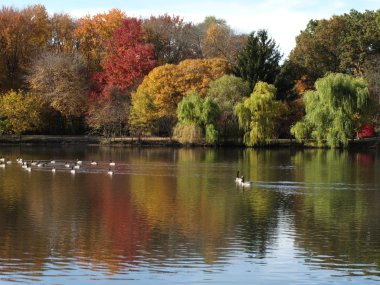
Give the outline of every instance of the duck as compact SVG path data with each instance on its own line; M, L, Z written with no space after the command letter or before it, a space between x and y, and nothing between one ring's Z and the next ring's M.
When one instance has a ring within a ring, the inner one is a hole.
M111 160L110 161L109 165L111 166L115 166L115 162Z
M55 164L57 162L55 160L51 160L50 162L51 164Z
M92 165L96 165L99 164L95 161L91 161L90 165L91 164Z
M8 159L6 162L6 164L12 164L12 161Z
M110 168L107 173L108 175L112 176L114 174L114 170L113 172Z
M76 163L77 165L81 165L82 163L82 161L78 159L77 159Z
M76 171L73 166L70 171L71 174L75 174L76 172Z
M4 163L0 163L0 168L5 168L5 164Z
M74 166L74 169L80 169L81 166L78 164Z
M51 169L52 173L55 173L56 172L56 168L54 167Z
M240 173L238 169L235 180L236 183L241 183L242 181L242 177L239 176Z
M0 160L0 162L5 162L5 158L3 157L1 157Z
M37 165L38 162L33 160L31 161L31 165L33 165L33 166Z
M16 160L17 163L21 164L23 162L22 159L23 158L17 157Z
M67 168L71 167L69 166L71 165L67 162L65 162L64 166Z
M26 164L26 168L25 169L29 172L31 172L31 168L32 169L30 165L28 164Z

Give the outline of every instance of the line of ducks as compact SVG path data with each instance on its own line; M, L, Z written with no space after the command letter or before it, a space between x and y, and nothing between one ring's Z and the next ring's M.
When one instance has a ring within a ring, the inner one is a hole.
M243 175L241 176L240 177L240 173L238 170L237 173L235 180L236 184L243 187L249 187L251 186L253 182L251 181L247 181L245 180Z
M52 172L55 173L56 169L54 165L56 164L56 160L51 160L50 162L44 161L25 161L21 158L19 156L16 160L17 164L21 164L22 168L29 172L32 170L32 166L40 167L42 168L47 166L50 164L54 166L51 169ZM75 174L76 170L80 169L83 163L84 162L78 159L77 160L73 165L66 161L63 166L70 169L70 173ZM6 163L7 164L12 164L12 161L1 156L0 161L0 168L5 168ZM107 174L112 176L114 173L114 169L113 171L110 167L107 172ZM109 165L111 167L115 167L116 165L115 161L110 160ZM94 166L98 166L98 162L94 161L90 161L90 165Z

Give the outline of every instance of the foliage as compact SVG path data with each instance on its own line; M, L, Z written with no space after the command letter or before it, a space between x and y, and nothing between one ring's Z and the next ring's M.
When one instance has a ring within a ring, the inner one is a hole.
M120 27L115 31L110 39L105 45L105 56L102 62L103 70L97 74L96 78L99 82L104 84L103 93L107 94L107 90L117 88L122 91L124 91L139 84L141 79L155 66L155 62L153 59L153 45L145 43L144 38L145 34L141 27L141 21L134 18L127 18L122 23Z
M218 133L216 125L220 112L218 105L213 102L210 97L202 98L197 92L190 92L190 94L182 99L177 108L178 123L175 129L174 135L183 143L193 143L205 136L207 143L215 143L218 137Z
M380 52L380 32L379 23L376 22L376 12L366 10L363 14L353 10L348 14L338 16L334 16L327 20L310 21L306 29L297 36L296 41L296 46L292 51L289 57L291 62L301 67L304 73L313 83L328 72L339 72L357 75L362 75L365 71L365 64L369 57Z
M236 74L241 77L249 83L251 91L258 81L263 81L271 84L274 83L276 76L279 71L279 63L281 56L279 49L276 43L273 39L269 38L266 30L259 30L257 33L253 32L249 35L245 46L238 57L236 69Z
M199 24L201 39L201 47L203 56L207 58L212 58L217 57L222 58L226 60L233 65L236 63L237 57L241 50L242 50L247 38L245 35L236 35L231 28L227 25L225 20L219 19L214 18L216 17L206 17L203 23Z
M300 141L307 139L315 139L318 145L323 145L325 140L330 147L336 147L340 145L347 146L349 139L353 137L355 130L361 125L360 121L364 119L363 116L369 97L367 85L362 78L355 78L348 75L331 73L316 81L315 86L316 90L306 92L304 96L304 101L306 112L304 119L296 124L291 130L294 136Z
M64 13L60 14L55 13L50 20L51 34L49 46L50 50L55 53L66 52L68 53L76 51L78 43L78 41L74 36L74 31L76 27L76 23L74 19L69 15Z
M45 53L34 63L28 78L30 86L33 92L47 104L55 110L65 117L78 117L82 116L86 108L85 100L85 96L87 88L87 79L83 76L85 68L84 62L80 56L73 54L59 54Z
M233 75L223 75L223 76L211 82L207 95L216 103L221 111L221 116L219 120L219 127L221 134L224 138L230 137L234 137L238 136L238 124L237 119L233 111L236 104L243 101L244 98L249 96L250 92L249 84L245 81L240 78Z
M24 87L24 78L27 69L30 65L31 59L47 46L49 35L49 21L46 9L40 5L29 6L22 10L3 6L0 12L0 41L1 45L0 52L0 90L18 89Z
M153 44L154 48L154 56L160 65L168 63L171 64L177 64L183 60L193 58L198 58L201 56L201 52L198 37L198 33L196 28L193 24L184 22L184 20L178 16L169 16L168 13L157 17L153 16L143 21L142 26L146 33L147 42Z
M41 123L41 116L43 105L41 101L35 96L28 93L19 92L11 90L0 97L0 133L13 134L21 134L27 131L31 131L36 130L40 127Z
M284 107L282 103L275 100L276 89L273 85L263 82L258 82L255 86L254 90L250 97L245 100L244 103L238 103L235 108L235 114L237 115L240 128L244 129L244 142L247 146L264 145L271 139L275 138L276 134L276 127Z
M100 133L106 136L125 135L128 131L128 124L130 104L130 99L129 95L124 94L120 93L118 89L114 89L113 92L110 92L108 97L102 97L90 102L89 106L89 110L87 118L87 124L91 127L93 132Z
M189 91L196 91L202 97L206 95L208 88L210 82L220 77L229 71L229 65L225 60L219 59L207 59L201 60L197 59L195 60L186 60L177 65L166 64L155 68L145 77L142 83L138 88L136 93L132 101L132 113L136 116L142 116L147 118L147 124L153 125L153 123L163 131L170 133L173 126L177 119L175 112L178 104L187 93ZM159 123L165 127L165 130L157 126Z
M87 74L88 76L94 72L99 71L101 60L104 55L104 45L113 35L114 31L119 28L126 17L125 13L117 9L112 9L106 13L100 13L93 16L88 15L79 19L77 22L77 26L74 32L74 36L79 42L79 50L87 64Z

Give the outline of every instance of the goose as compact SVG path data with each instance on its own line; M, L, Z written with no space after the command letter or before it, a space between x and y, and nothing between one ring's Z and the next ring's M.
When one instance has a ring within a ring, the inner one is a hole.
M22 168L25 169L26 169L28 165L26 164L28 163L24 162L22 164Z
M31 166L28 164L26 164L26 170L29 172L31 172Z
M38 162L33 160L31 161L31 165L33 165L33 166L37 165Z
M67 168L71 167L69 166L71 165L67 162L65 162L64 166Z
M57 162L55 160L51 160L50 162L51 164L55 164Z
M107 173L108 175L112 176L114 173L110 168Z
M5 158L3 157L1 157L0 160L0 162L5 162Z
M7 164L12 164L12 161L11 160L7 160L6 163Z
M240 185L243 187L250 187L251 186L251 182L250 181L246 181L245 182L244 177L243 175L241 179L243 180L240 182Z
M52 173L55 173L56 171L55 167L54 167L51 169Z
M71 174L75 174L76 172L76 171L73 166L70 171Z
M82 161L78 159L77 159L76 163L77 165L81 165L82 163Z
M74 169L80 169L81 166L77 164L77 165L74 166Z
M0 168L5 168L5 164L4 163L0 163Z
M23 163L23 159L19 157L17 157L16 161L18 162L16 163L22 164Z
M45 163L39 162L37 165L37 167L44 167L45 165Z
M114 163L111 159L109 165L111 166L115 166L115 161Z
M240 172L238 170L237 173L235 180L236 183L241 183L242 182L242 178L239 176Z
M99 164L95 161L91 161L90 165L91 164L92 165L96 165Z

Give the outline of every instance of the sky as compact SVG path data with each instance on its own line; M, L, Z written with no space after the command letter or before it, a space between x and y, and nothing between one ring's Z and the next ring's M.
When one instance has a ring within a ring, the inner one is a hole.
M380 10L380 0L249 0L238 0L234 1L222 0L194 0L190 1L170 0L159 1L147 0L93 0L89 1L73 0L0 0L1 5L17 7L21 9L29 5L40 4L45 6L49 14L65 12L77 18L90 14L104 13L113 8L117 8L123 11L129 16L146 18L152 15L161 15L165 13L172 15L180 15L186 22L200 23L207 16L213 16L227 20L228 25L238 33L248 33L262 29L266 29L270 37L274 38L285 58L295 46L295 38L311 19L327 19L334 15L340 15L346 13L353 9L363 12L367 10Z

